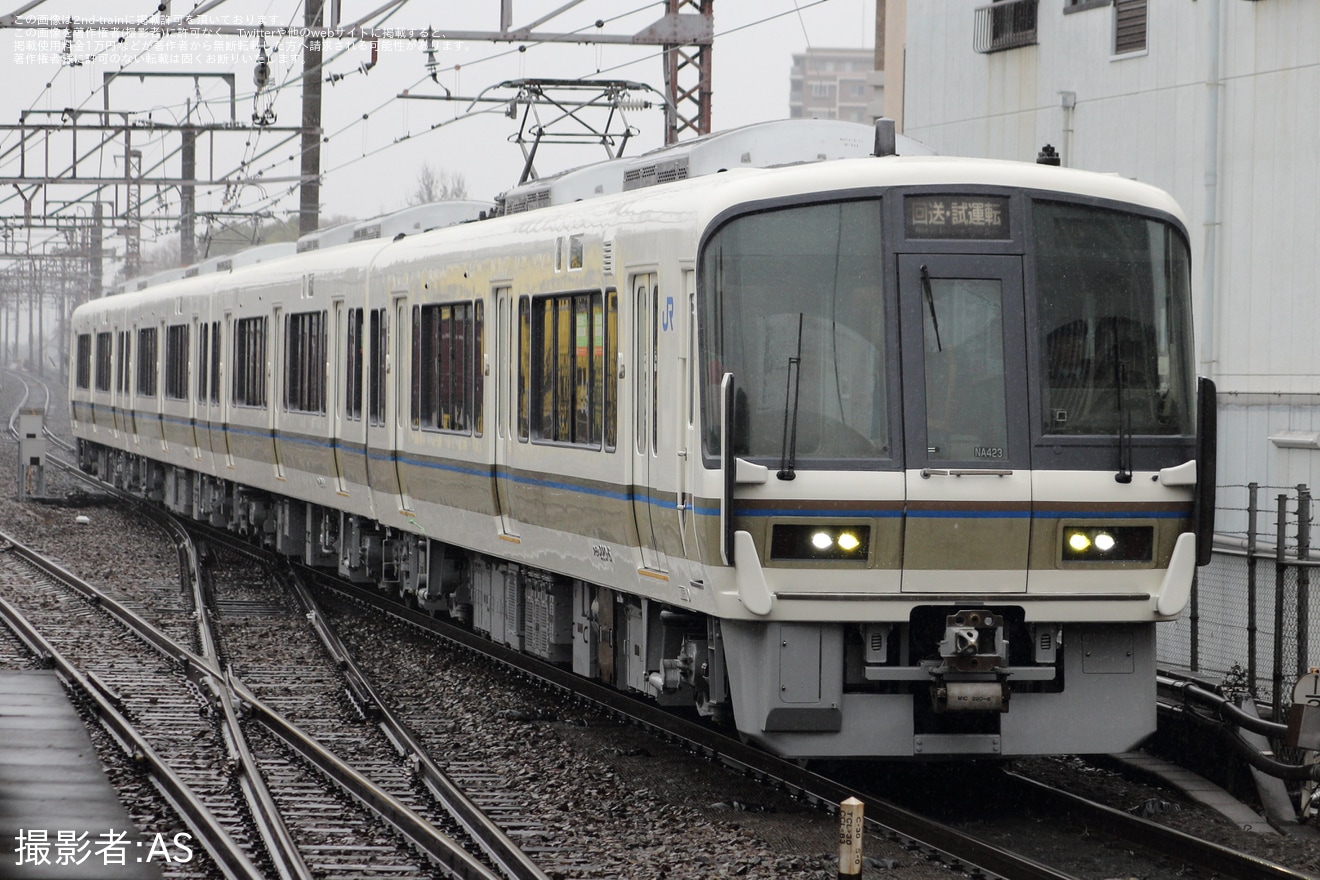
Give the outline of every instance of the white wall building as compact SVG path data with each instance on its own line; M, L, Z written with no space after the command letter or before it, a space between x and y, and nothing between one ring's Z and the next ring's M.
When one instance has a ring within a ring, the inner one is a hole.
M865 123L871 121L870 110L876 88L873 76L875 69L875 51L870 49L819 48L792 55L792 67L790 77L789 113L790 118L823 118Z
M1199 372L1217 381L1220 403L1219 475L1221 507L1242 507L1248 480L1271 486L1320 485L1320 114L1320 4L1312 0L945 0L937 3L888 0L890 28L903 21L901 56L890 32L887 107L904 132L942 153L1033 160L1044 143L1055 145L1067 166L1111 172L1165 187L1188 214L1198 308L1197 318ZM1220 532L1242 532L1246 516L1232 509L1220 511ZM901 76L892 69L902 57Z

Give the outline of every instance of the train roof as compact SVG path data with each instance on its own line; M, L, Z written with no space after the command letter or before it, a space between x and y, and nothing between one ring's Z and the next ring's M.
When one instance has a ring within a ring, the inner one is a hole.
M508 213L478 222L465 222L474 211L478 217L487 203L463 202L448 210L455 223L397 240L381 227L380 238L354 241L311 255L293 255L295 244L253 249L216 264L212 284L194 288L187 280L169 283L169 293L180 295L231 286L244 280L225 276L225 270L261 260L273 261L262 269L261 282L288 275L339 268L389 267L431 258L439 245L457 250L499 246L506 236L537 238L594 231L608 238L625 225L648 228L685 227L696 240L719 216L746 206L796 200L816 194L865 195L891 187L924 186L947 187L951 193L967 187L990 186L1054 192L1130 204L1171 216L1186 229L1186 217L1170 195L1156 187L1114 175L1027 162L936 156L923 146L897 139L898 155L869 156L875 138L866 144L866 156L779 163L760 168L755 165L816 149L862 152L862 132L873 134L871 127L833 121L788 120L747 127L691 143L681 150L669 148L630 160L602 163L620 190L542 210ZM623 174L631 168L657 167L685 156L689 176L660 185L626 188ZM419 210L401 212L396 223L402 232L423 228L437 215ZM559 180L568 187L598 179L596 167L566 173ZM776 142L776 134L800 130L795 146L761 145L761 141ZM759 149L748 162L725 167L723 159ZM344 226L329 231L342 238Z
M623 157L569 170L520 185L500 195L500 213L511 214L664 184L739 168L764 168L868 156L875 148L876 129L863 124L839 120L798 118L755 123L657 148L635 157ZM895 136L895 150L900 155L931 155L931 148L901 134Z
M297 253L322 249L350 242L378 239L392 239L400 234L409 235L455 224L474 221L493 211L495 206L493 202L470 200L445 200L411 207L362 221L353 221L302 235L297 241Z
M441 232L456 248L477 247L506 235L535 237L596 231L607 237L625 225L637 224L653 229L668 225L688 227L697 237L722 214L742 207L829 193L844 196L877 193L887 187L936 186L955 194L961 188L989 186L1034 190L1125 203L1172 217L1186 229L1185 214L1169 194L1153 186L1114 175L1025 162L928 155L855 158L766 168L737 168L654 187L616 193L543 210L516 213ZM382 265L422 258L433 245L425 238L416 238L384 250L379 259Z

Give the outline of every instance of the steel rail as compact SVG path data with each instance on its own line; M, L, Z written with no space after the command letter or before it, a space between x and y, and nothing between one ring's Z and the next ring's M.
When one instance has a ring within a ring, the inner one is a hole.
M9 434L16 439L18 435L17 420L24 406L31 396L31 387L33 383L45 391L46 402L40 407L43 414L49 411L51 396L49 385L42 379L29 378L26 374L5 368L3 372L20 379L24 385L24 396L11 415L8 426ZM74 450L74 446L61 437L57 436L43 421L43 432L50 441L69 453Z
M437 802L459 823L497 866L513 880L549 880L549 878L512 839L463 792L436 763L427 750L381 696L361 669L338 634L325 618L299 571L289 570L288 582L314 630L342 673L355 697L377 716L375 720L400 752L413 762L420 777Z
M426 821L405 805L266 705L240 681L230 675L227 680L251 716L263 724L289 747L337 784L349 795L375 813L402 834L429 857L463 880L505 880L502 876L479 861L455 840Z
M313 880L314 874L303 858L288 828L244 735L232 692L218 674L206 676L214 701L222 710L226 748L241 771L239 783L253 820L265 843L267 852L282 880ZM195 545L190 534L171 517L159 514L152 508L152 514L174 537L182 568L187 575L192 589L198 635L203 655L216 671L221 667L214 623L210 612L204 571L199 563Z
M99 605L162 654L181 667L188 678L211 695L213 704L220 707L224 720L223 730L225 745L230 757L241 770L239 784L268 854L284 880L310 880L313 876L299 854L247 746L232 699L224 682L199 593L193 594L205 656L194 655L124 606L53 562L42 557L11 538L0 534L13 545L18 554L77 592L92 604ZM176 547L196 586L196 557L187 534L178 529L175 533Z
M4 372L17 377L23 382L23 396L12 412L8 422L8 433L17 440L18 437L18 422L19 416L31 395L31 390L26 376L15 371L6 369ZM47 409L49 405L49 392L47 388Z
M213 667L213 661L194 652L157 630L134 612L52 561L44 558L1 531L0 542L8 542L9 550L62 581L93 604L105 610L163 655L179 664L186 674L212 674L223 677L225 685L241 702L248 713L352 796L419 848L429 857L463 880L505 880L475 858L457 841L435 828L405 805L347 764L277 712L267 706L238 680ZM261 876L259 872L246 876Z
M45 639L8 600L0 596L0 614L8 625L43 662L50 662L65 681L93 703L99 719L130 757L144 762L156 787L180 815L226 877L241 880L259 876L261 872L189 785L183 781L118 708L116 698L90 676L85 675ZM19 552L20 556L27 562L27 555Z
M1317 880L1317 875L1279 865L1264 859L1236 851L1212 841L1202 840L1183 832L1084 798L1026 777L1010 770L1003 770L1004 774L1014 783L1024 788L1032 800L1049 805L1050 812L1069 813L1084 817L1088 828L1098 828L1120 839L1133 842L1169 857L1235 880Z
M894 837L927 851L943 862L986 880L1078 880L1071 875L875 797L874 793L857 790L687 720L607 686L599 684L403 606L376 591L355 585L311 569L303 569L319 582L379 610L412 623L449 642L501 662L523 673L654 731L700 755L755 778L776 782L790 793L835 814L841 801L853 796L865 802L867 831Z

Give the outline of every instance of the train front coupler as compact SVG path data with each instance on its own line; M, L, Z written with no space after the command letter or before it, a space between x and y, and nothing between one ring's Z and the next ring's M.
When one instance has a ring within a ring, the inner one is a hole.
M1011 694L1007 679L1008 643L1004 636L1004 620L1000 615L985 609L960 610L947 616L944 635L939 644L940 663L929 667L932 682L931 693L934 712L1008 712Z

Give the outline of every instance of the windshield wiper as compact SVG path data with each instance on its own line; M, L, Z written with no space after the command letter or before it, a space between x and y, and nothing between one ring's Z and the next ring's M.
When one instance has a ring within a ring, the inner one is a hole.
M777 474L778 480L795 480L795 463L800 381L801 354L804 313L799 313L796 354L789 358L786 376L784 429L781 450L781 467Z
M920 269L922 285L933 327L938 351L942 352L942 347L936 311L930 277L927 266L923 264Z

